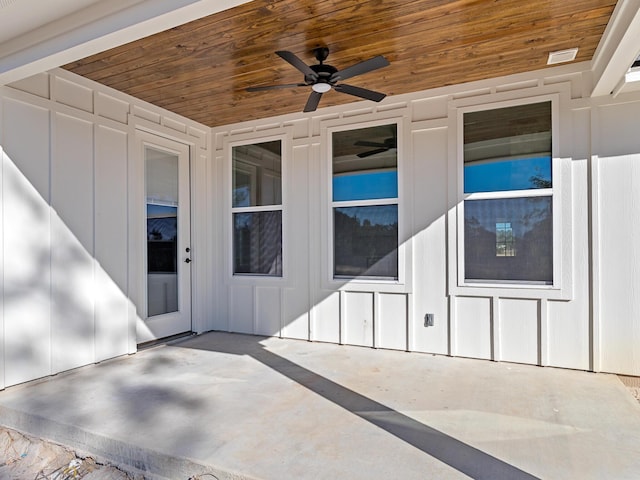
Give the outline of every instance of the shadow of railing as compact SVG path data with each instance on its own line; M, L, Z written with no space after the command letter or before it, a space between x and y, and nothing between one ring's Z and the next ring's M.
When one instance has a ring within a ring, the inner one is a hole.
M538 478L514 466L438 430L422 423L396 410L341 385L267 349L260 342L262 337L215 333L181 342L175 346L238 355L245 355L250 357L318 395L330 401L375 426L472 478L492 480L504 479L515 480L538 480ZM223 341L208 341L209 335L221 337L233 335L235 341L227 343Z

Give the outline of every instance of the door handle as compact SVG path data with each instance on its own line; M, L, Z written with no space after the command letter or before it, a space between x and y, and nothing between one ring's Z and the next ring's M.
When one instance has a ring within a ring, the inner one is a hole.
M191 263L191 259L189 258L187 258L184 260L186 264Z

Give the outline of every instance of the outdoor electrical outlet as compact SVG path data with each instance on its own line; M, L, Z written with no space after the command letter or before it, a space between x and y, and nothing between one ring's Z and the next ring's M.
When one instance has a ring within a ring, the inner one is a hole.
M426 313L424 319L424 326L427 327L434 326L434 314L430 313Z

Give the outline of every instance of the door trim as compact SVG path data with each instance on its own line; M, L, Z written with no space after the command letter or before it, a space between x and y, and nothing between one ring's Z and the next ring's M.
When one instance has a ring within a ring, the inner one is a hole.
M193 145L178 139L140 129L134 129L133 134L132 162L135 173L130 177L136 188L130 189L130 204L134 214L130 216L129 229L135 245L130 251L135 257L129 259L131 267L135 272L133 276L136 294L134 302L136 307L134 334L136 347L142 344L193 331L193 276L192 263L188 264L187 276L179 290L179 311L187 309L188 325L185 330L172 332L166 335L155 335L147 324L147 249L146 226L146 183L145 150L146 146L178 155L186 161L187 165L183 178L179 179L179 190L187 192L179 203L188 203L187 208L180 212L179 218L186 216L186 230L190 243L193 239L192 216L192 181L191 177ZM186 268L182 265L185 247L191 247L191 244L184 244L178 239L178 268ZM171 321L170 313L151 317L157 321ZM179 278L183 276L178 272Z

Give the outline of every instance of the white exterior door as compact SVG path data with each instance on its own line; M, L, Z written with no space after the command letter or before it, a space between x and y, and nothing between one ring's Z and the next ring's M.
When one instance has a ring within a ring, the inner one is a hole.
M139 226L145 235L143 269L145 273L144 325L138 327L138 344L191 331L191 277L189 159L189 149L188 145L141 132L138 134L140 151L144 164L144 225Z

